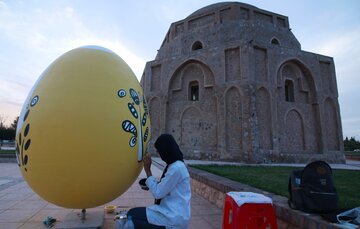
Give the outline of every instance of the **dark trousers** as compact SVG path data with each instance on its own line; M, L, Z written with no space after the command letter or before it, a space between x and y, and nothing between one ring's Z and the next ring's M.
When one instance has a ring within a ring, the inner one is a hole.
M144 207L135 207L137 208L133 208L128 211L127 216L131 216L135 227L135 229L165 229L165 227L163 226L159 226L151 224L148 222L146 214L146 208Z

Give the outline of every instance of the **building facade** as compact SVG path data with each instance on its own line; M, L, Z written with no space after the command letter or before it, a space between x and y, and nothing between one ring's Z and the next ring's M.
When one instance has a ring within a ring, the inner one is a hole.
M155 60L147 62L141 82L149 107L153 139L163 133L170 133L177 139L186 159L197 159L246 162L251 163L294 162L306 162L319 159L331 162L344 162L342 132L335 69L333 58L301 50L301 45L291 31L287 17L238 2L225 2L207 6L193 13L183 20L172 23L158 52Z

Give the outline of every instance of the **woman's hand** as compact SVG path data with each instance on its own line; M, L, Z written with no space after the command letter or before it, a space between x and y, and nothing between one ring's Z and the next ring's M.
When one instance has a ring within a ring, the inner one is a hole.
M152 162L150 154L146 153L143 158L144 169L147 175L147 177L152 176L151 167Z

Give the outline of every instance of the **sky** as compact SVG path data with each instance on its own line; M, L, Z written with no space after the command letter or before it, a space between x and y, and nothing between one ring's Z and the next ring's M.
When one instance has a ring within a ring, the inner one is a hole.
M198 9L221 1L205 0L139 0L135 1L127 0L107 0L99 1L77 0L26 0L22 1L12 0L0 0L0 117L8 126L19 115L23 104L29 92L37 79L46 68L61 55L70 50L79 47L89 45L97 45L105 47L113 51L126 61L140 80L142 74L147 61L153 60L169 28L172 23L183 19ZM302 50L333 57L335 64L338 88L341 117L344 137L354 137L360 141L360 105L356 105L360 100L360 33L360 0L243 0L243 2L271 12L277 13L288 17L291 30L300 43Z

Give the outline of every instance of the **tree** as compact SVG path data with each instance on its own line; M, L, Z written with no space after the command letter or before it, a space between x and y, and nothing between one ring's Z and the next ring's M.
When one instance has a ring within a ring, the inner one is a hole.
M16 130L18 121L19 120L19 116L17 116L14 120L12 124L11 123L11 128Z
M350 138L349 140L347 136L344 141L344 150L347 151L354 151L356 149L360 149L360 142L355 139L355 137L350 137Z
M1 130L3 128L5 128L5 122L7 118L4 116L6 115L0 114L0 126Z
M6 127L5 124L6 119L4 115L0 115L0 140L15 140L16 130L16 128L18 120L19 117L16 118L10 126L11 127Z

